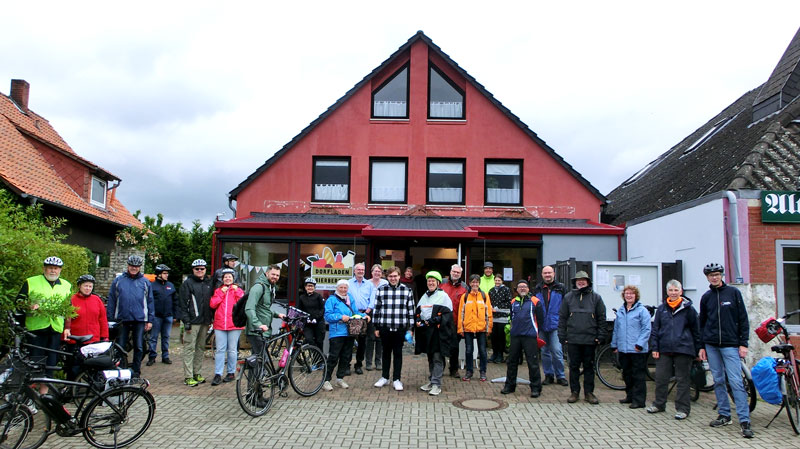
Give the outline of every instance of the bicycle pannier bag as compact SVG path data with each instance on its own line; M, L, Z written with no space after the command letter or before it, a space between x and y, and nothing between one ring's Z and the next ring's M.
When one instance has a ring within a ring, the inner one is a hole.
M776 361L773 357L765 356L751 370L753 383L762 398L767 402L774 405L780 405L782 402L782 396L777 372L775 371Z

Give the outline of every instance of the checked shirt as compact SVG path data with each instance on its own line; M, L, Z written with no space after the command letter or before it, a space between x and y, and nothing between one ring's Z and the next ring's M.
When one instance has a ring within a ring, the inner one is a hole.
M395 288L389 284L378 287L375 300L375 306L373 314L374 324L377 329L386 329L393 332L405 329L412 329L414 324L414 311L415 303L412 290L400 282Z

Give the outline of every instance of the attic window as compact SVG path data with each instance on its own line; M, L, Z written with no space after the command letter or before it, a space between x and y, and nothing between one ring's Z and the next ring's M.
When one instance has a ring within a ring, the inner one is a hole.
M654 160L649 163L625 181L623 182L622 187L626 187L634 183L640 179L653 168L659 164L665 157L669 153L666 153Z
M428 118L433 119L465 119L464 100L464 92L437 67L431 64L429 70L429 101Z
M396 72L374 91L372 97L372 112L371 116L374 118L408 118L408 97L409 93L408 72L409 65L406 64Z
M734 116L721 120L715 124L705 133L696 141L685 150L682 155L686 155L692 152L707 142L715 135L729 124L732 120L738 116L738 114L734 115Z
M90 199L91 204L105 209L106 203L106 188L107 184L106 181L100 179L92 175L92 183Z

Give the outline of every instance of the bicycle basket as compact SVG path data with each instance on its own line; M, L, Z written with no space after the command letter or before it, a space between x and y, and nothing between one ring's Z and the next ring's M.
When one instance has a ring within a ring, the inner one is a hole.
M768 318L762 322L755 332L762 342L767 343L777 336L780 331L780 326L775 326L771 324L777 321L773 318Z
M291 305L288 309L287 317L289 320L293 320L301 318L307 318L311 315L303 311L292 306Z

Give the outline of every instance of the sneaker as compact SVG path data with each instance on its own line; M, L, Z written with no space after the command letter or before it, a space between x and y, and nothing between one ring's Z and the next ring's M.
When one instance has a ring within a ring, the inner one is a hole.
M223 379L222 381L225 383L230 382L235 380L235 374L231 373L228 373Z
M427 392L432 390L432 383L428 382L420 387L420 390L425 391Z
M544 380L542 381L542 385L549 385L554 383L555 381L554 376L546 375Z
M461 380L466 382L470 381L473 375L473 373L468 371L465 374L462 378Z
M342 379L336 379L336 384L342 388L343 389L348 389L349 387L349 385Z
M365 368L367 371L371 371L374 370L373 366L369 364L367 364Z
M196 374L194 377L198 384L205 383L206 379L201 375L200 374Z
M194 387L198 385L199 383L196 379L192 378L185 378L185 382L184 380L185 385L192 387Z
M146 366L151 366L155 364L156 362L155 358L152 358L147 361Z
M745 421L740 423L741 429L742 434L744 438L752 438L754 437L754 433L752 429L751 430L751 425L749 421Z
M480 376L479 380L482 382L486 382L488 380L486 374L487 373L481 373Z
M172 363L171 359L167 358L163 359L162 358L162 363L167 364L172 364Z
M379 388L380 388L388 384L389 382L390 381L386 378L382 377L374 384L374 387Z
M660 413L665 411L665 409L661 408L658 407L654 405L651 405L646 408L646 410L647 412L652 414L656 413Z
M731 424L731 416L719 415L718 416L715 420L713 420L708 424L712 427L717 427L729 425Z
M222 376L218 374L215 374L212 380L211 385L212 386L217 386L221 384L222 382Z
M557 379L557 384L561 386L569 386L567 379L562 377Z
M333 390L333 386L331 385L330 381L325 381L322 386L322 389L326 391L331 391Z
M29 399L25 401L24 406L27 407L31 414L34 415L38 413L38 410L36 406L34 401L31 399Z
M688 414L684 412L677 412L674 417L677 420L683 420L687 418L688 416Z
M393 388L397 391L403 391L404 388L402 382L399 380L394 380L392 384Z
M440 386L438 385L433 385L430 390L429 393L429 395L438 396L442 391Z

